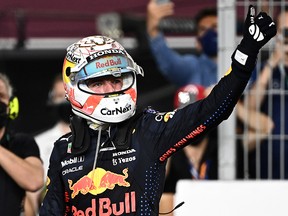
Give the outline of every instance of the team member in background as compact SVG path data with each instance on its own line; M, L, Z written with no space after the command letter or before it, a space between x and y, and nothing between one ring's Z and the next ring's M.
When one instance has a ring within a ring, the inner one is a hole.
M7 76L1 73L0 74L0 183L0 200L1 204L0 207L0 214L4 216L19 216L22 208L22 202L25 195L25 191L35 191L39 189L43 186L43 171L42 164L40 159L39 150L34 138L22 133L12 133L9 129L9 121L17 116L18 112L18 103L16 98L12 96L13 89Z
M44 178L46 179L49 163L49 159L53 149L54 143L58 138L67 133L71 131L70 128L69 123L72 112L70 103L65 99L65 91L63 87L63 82L61 74L55 76L52 85L50 93L49 91L47 106L57 119L57 123L51 128L35 136L36 141L40 150L40 155L43 162L44 170ZM25 216L33 216L38 214L39 208L43 198L45 188L35 192L27 192L25 202Z
M65 95L65 91L63 87L63 83L62 76L59 74L54 78L51 90L48 96L48 101L47 103L48 107L55 116L57 120L56 124L51 128L35 136L35 139L39 147L40 151L40 155L43 161L45 174L46 176L48 169L49 163L49 159L53 149L54 143L59 137L71 131L69 126L70 118L73 113L72 112L70 103L66 100Z
M158 112L152 109L140 110L136 109L137 94L136 81L137 74L144 75L141 67L137 65L123 47L113 39L102 36L93 36L84 38L68 47L63 67L63 77L67 98L71 103L74 114L71 124L72 132L60 138L55 144L50 160L50 164L48 172L47 192L40 210L40 215L159 215L159 203L164 185L166 161L171 155L189 144L194 144L224 120L228 118L246 86L255 65L259 51L276 33L276 26L270 17L265 13L259 13L255 18L255 9L251 6L247 15L243 39L233 54L231 67L206 98L189 105L181 109L166 113Z
M170 81L180 87L191 83L200 85L207 87L216 84L218 80L217 75L217 18L217 12L216 8L206 8L200 11L195 17L196 33L196 49L197 53L187 53L183 55L168 47L164 35L159 29L159 25L161 20L166 17L174 14L174 3L172 2L158 4L155 0L150 0L147 6L147 19L146 23L147 27L147 31L151 52L161 73Z

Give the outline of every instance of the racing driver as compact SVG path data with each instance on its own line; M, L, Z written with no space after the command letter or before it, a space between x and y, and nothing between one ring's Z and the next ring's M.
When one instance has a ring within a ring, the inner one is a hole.
M254 6L249 6L242 40L233 53L231 67L207 97L183 108L169 112L159 112L149 108L142 110L136 109L137 94L136 81L136 75L144 75L142 68L138 66L122 46L113 39L103 36L92 36L84 38L68 47L63 66L63 78L66 97L72 105L73 116L70 122L71 132L61 137L55 142L49 165L46 195L40 209L40 215L108 216L113 215L159 215L159 202L164 185L166 160L174 153L188 144L194 143L223 121L228 118L244 89L255 66L259 50L276 34L276 26L270 16L261 11L256 17Z

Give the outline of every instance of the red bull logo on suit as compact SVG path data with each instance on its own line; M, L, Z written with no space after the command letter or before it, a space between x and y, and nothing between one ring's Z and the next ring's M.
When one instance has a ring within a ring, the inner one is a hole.
M125 215L129 213L136 212L136 196L135 191L131 191L133 192L125 193L123 201L121 201L117 203L112 203L110 198L107 198L91 199L91 206L83 210L79 209L78 210L76 206L72 206L72 210L73 216L102 216L121 215ZM98 202L98 206L97 208L97 204Z
M93 170L86 175L79 179L77 182L73 183L73 181L68 179L69 189L72 191L71 196L72 199L80 193L84 195L88 193L95 195L102 193L107 189L112 190L114 189L116 185L124 187L129 187L130 183L126 181L126 180L128 176L128 168L123 169L122 174L115 173L110 171L107 171L101 168L95 168L97 169Z
M86 175L82 177L74 183L72 180L68 180L69 188L72 192L70 197L73 199L80 194L85 195L88 193L95 195L100 194L107 190L107 189L112 190L117 186L124 187L130 187L130 183L126 181L128 174L128 168L123 169L121 174L105 170L101 168L97 168L93 170ZM121 201L114 203L113 204L110 198L95 198L91 199L91 206L85 209L80 209L73 205L72 210L73 216L100 216L121 215L136 212L136 198L135 191L130 191L132 192L125 193Z

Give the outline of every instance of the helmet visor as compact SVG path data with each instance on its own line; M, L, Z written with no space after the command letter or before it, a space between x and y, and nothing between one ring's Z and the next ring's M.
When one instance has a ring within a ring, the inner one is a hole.
M132 70L136 70L132 60L123 55L117 54L119 55L107 55L103 57L99 57L91 61L78 72L75 75L75 79L78 80L85 79L89 77L103 76L112 74L111 73L111 69L117 68L121 70L121 72L126 72Z
M91 94L95 94L102 95L114 93L122 92L128 89L133 85L134 81L134 73L132 72L128 72L124 73L120 73L103 76L99 77L95 77L89 78L85 80L81 80L79 83L79 87L82 91L87 92Z

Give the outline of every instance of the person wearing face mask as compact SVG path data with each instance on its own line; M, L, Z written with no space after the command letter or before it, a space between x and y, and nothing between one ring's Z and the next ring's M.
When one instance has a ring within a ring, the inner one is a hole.
M163 34L159 29L159 24L162 19L173 14L174 3L172 2L158 4L155 0L150 0L147 6L147 22L146 20L148 38L150 46L150 49L158 67L163 75L174 84L181 87L191 83L196 83L205 87L213 86L217 81L217 12L216 8L208 8L204 9L197 14L194 20L196 25L197 33L197 40L196 49L199 54L188 54L182 55L168 47Z
M56 139L70 131L69 122L72 114L71 107L70 103L66 100L65 96L65 92L63 88L63 81L61 75L58 74L53 81L52 87L50 92L49 92L47 105L50 110L54 115L58 119L55 125L51 128L35 136L35 139L40 149L40 154L44 164L44 171L46 176L48 167L50 154L51 154L54 142Z
M63 82L61 79L61 77L57 75L54 80L52 89L49 93L48 98L47 107L53 119L56 119L57 123L56 122L56 126L60 125L63 126L67 126L69 123L72 112L71 111L71 107L69 103L65 98L65 94L63 92ZM44 133L41 133L36 136L39 137ZM63 127L60 127L60 131L62 131Z
M47 169L48 171L49 160L53 147L55 140L66 133L70 132L69 122L72 114L71 106L69 102L65 98L65 92L63 86L62 75L56 75L53 81L52 87L50 92L49 92L47 105L49 110L56 119L57 117L57 123L51 128L35 136L35 139L39 147L40 151L40 155L43 162L44 172L44 177L46 180ZM33 216L37 214L42 198L43 188L35 193L28 192L26 193L25 208L24 207L25 212L25 216Z
M0 73L0 192L0 214L4 216L19 216L22 208L22 202L25 195L25 191L35 191L42 187L44 183L43 178L43 167L40 158L39 149L33 137L26 134L12 131L9 126L10 121L15 119L17 117L19 109L18 99L13 94L13 89L9 79L5 74Z

